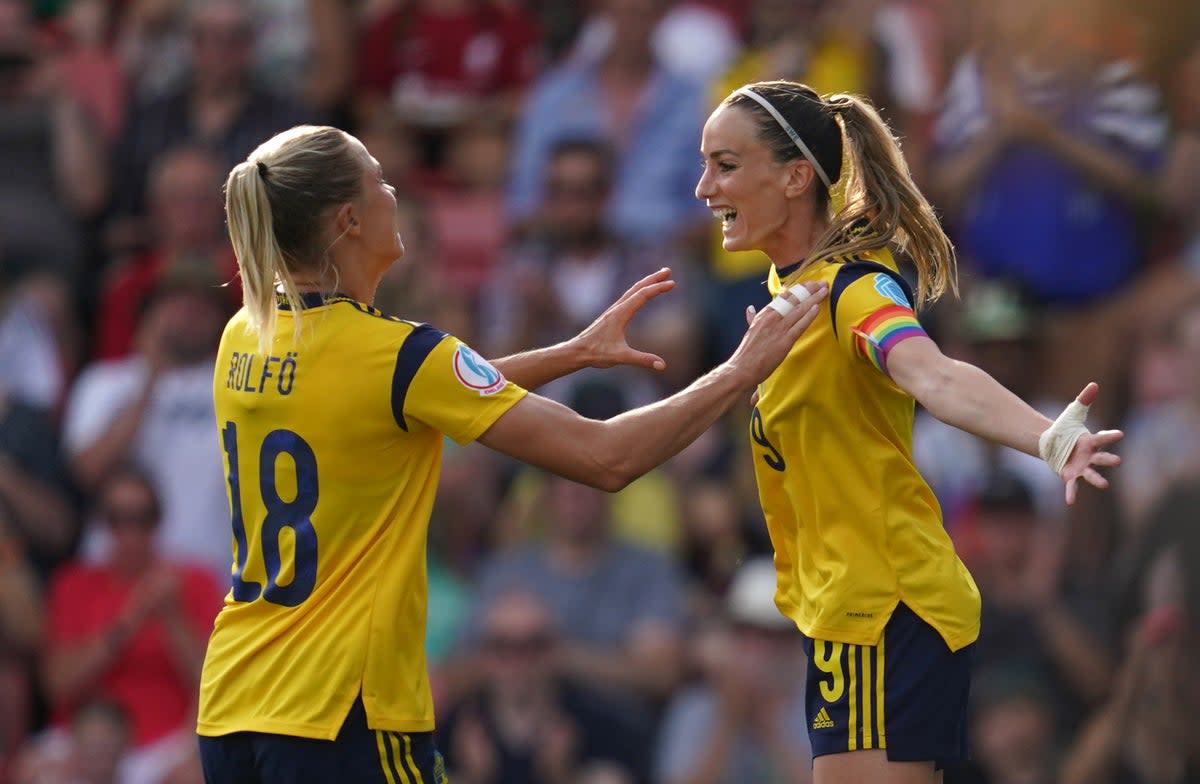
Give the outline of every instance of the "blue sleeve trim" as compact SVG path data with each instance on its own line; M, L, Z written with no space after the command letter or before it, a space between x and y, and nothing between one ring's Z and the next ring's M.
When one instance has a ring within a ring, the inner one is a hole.
M841 269L836 273L833 284L830 288L830 312L834 334L837 338L837 307L841 296L849 286L861 278L870 274L881 273L886 275L898 284L910 303L915 303L915 297L912 288L906 279L894 270L882 264L870 261L858 260L843 263Z
M446 337L445 333L424 323L415 327L401 346L397 354L396 363L392 383L392 407L394 418L401 429L408 431L408 426L404 414L404 406L408 390L414 377L426 359L436 346Z

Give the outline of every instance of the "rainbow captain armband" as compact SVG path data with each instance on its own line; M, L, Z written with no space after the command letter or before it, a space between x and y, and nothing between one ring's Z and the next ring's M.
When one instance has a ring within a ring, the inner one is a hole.
M894 347L908 338L928 336L911 308L898 305L888 305L876 311L867 317L853 330L859 351L881 371L887 374L887 356Z

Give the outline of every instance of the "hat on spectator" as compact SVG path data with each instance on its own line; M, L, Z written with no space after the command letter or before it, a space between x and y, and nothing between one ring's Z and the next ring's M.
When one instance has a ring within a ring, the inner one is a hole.
M776 572L772 559L764 557L747 560L735 574L727 596L727 608L729 615L734 621L754 626L772 629L794 629L793 621L781 614L775 604Z

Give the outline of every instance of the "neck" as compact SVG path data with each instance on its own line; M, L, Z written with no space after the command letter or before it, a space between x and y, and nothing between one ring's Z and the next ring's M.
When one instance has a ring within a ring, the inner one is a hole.
M774 236L764 243L761 249L777 267L785 267L806 259L828 227L830 221L823 215L810 217L806 220L797 220L794 216L785 223ZM812 209L807 204L802 209Z
M320 292L328 294L336 291L361 302L372 303L383 273L375 273L369 270L369 265L364 263L351 263L347 264L336 264L323 274L314 274L310 277L294 276L295 286L300 293Z

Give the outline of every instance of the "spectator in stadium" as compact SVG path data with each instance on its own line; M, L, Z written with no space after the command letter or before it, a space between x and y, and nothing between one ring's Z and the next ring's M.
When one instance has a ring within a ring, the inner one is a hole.
M79 219L95 217L104 206L108 187L108 171L104 141L99 131L90 124L85 110L66 87L59 65L39 40L29 3L22 0L0 0L0 172L0 236L4 245L4 262L0 284L11 283L30 271L49 272L72 285L79 280L84 255Z
M483 677L479 688L462 700L439 726L440 744L446 749L448 770L452 781L468 784L553 784L576 781L586 767L601 761L617 765L631 775L647 759L648 739L625 714L589 697L568 677L563 678L557 660L565 642L548 606L540 596L517 588L492 597L482 617L477 652L473 653Z
M394 5L365 23L358 68L358 112L363 120L388 106L412 123L422 141L422 165L439 169L444 162L445 145L449 134L466 122L489 116L508 122L537 66L537 31L519 4L492 0L418 0Z
M546 197L547 171L553 150L566 139L589 139L606 143L615 153L609 169L612 191L607 207L607 226L622 240L662 245L690 227L694 228L703 214L692 201L690 192L697 145L696 127L703 115L703 88L668 71L656 61L651 42L653 31L665 8L666 0L607 0L596 4L595 12L608 14L614 32L602 57L571 60L541 76L531 88L515 132L513 165L507 199L510 215L519 225L531 220Z
M152 221L152 247L108 271L106 286L98 304L94 358L103 360L124 358L133 351L138 318L146 300L164 275L177 271L190 271L227 283L232 307L240 298L240 290L236 284L236 263L224 232L220 187L223 173L219 162L207 148L194 145L184 145L164 152L152 165L148 185L148 206Z
M1065 756L1058 781L1062 784L1113 784L1131 782L1142 784L1189 784L1200 779L1200 734L1195 717L1200 707L1200 667L1195 656L1198 634L1193 620L1178 606L1161 606L1140 618L1129 644L1129 653L1118 676L1110 699L1091 718Z
M659 554L613 539L609 498L601 491L561 478L549 477L547 491L545 541L528 544L512 552L498 554L480 569L475 618L468 630L472 640L481 634L481 621L494 599L517 587L544 598L564 639L556 660L561 673L591 688L618 695L630 714L649 724L655 706L667 697L678 684L682 665L683 598L679 576L672 564Z
M509 130L494 120L482 119L462 124L448 137L444 173L441 185L432 189L429 199L429 220L439 260L437 269L447 289L457 291L469 303L478 303L481 288L493 271L507 238L507 228L504 212L503 189L510 156Z
M28 551L42 576L56 563L68 555L78 536L78 519L71 494L69 474L60 454L58 433L52 418L44 411L12 397L7 391L4 382L0 382L0 501L10 510L6 524L13 526L23 549Z
M275 96L259 87L252 76L252 61L255 32L248 5L237 0L212 0L190 6L187 28L189 38L187 79L160 96L136 102L126 123L126 130L114 162L114 210L116 218L110 233L110 242L118 249L139 248L151 241L151 227L146 223L148 176L159 157L174 147L191 143L209 147L217 158L219 170L225 171L244 158L262 138L301 122L308 114L288 99Z
M221 589L205 569L163 559L156 551L154 540L163 509L149 477L127 468L113 473L97 492L99 511L113 543L108 557L96 564L73 562L58 569L49 587L48 642L44 668L45 688L59 726L68 726L83 706L98 696L115 702L129 718L132 747L127 782L153 782L193 743L189 725L196 695L205 642L220 605Z
M132 462L152 476L163 502L163 520L157 543L162 555L205 564L219 581L227 581L230 567L229 512L219 443L210 433L215 421L212 396L214 357L222 320L229 309L227 295L216 286L217 278L182 269L164 277L144 305L135 338L137 352L123 359L97 361L86 367L74 387L65 415L63 441L72 474L84 492L95 492L114 468ZM85 531L84 552L90 557L103 553L107 538L102 527Z
M687 276L680 259L671 259L670 249L651 249L630 244L606 224L606 214L612 198L614 163L612 148L603 141L588 139L562 139L549 152L541 198L526 233L508 249L484 291L482 333L487 350L497 357L535 345L548 345L573 335L593 320L620 291L625 281L641 277L666 264L687 287ZM672 380L693 378L698 362L691 357L698 332L684 295L670 302L653 302L634 329L637 343L653 340L657 352L668 358ZM626 398L638 403L654 390L647 388L645 375L630 371L617 370L627 377ZM572 377L547 390L547 394L563 401L569 398L568 387L579 380ZM670 324L681 324L683 329L671 329Z
M1061 750L1058 744L1063 735L1055 721L1055 713L1044 682L1026 671L1001 669L980 672L972 684L971 733L973 759L969 766L946 777L947 784L1054 784Z
M755 471L779 570L778 605L806 634L810 736L817 784L858 779L888 782L930 781L937 768L965 760L971 648L979 633L980 593L944 529L936 500L911 461L915 401L945 422L1044 459L1065 482L1067 503L1075 502L1079 479L1102 488L1109 482L1095 469L1120 463L1106 448L1121 438L1119 430L1091 434L1081 422L1099 387L1089 383L1064 415L1052 423L976 367L947 358L921 327L913 309L957 287L953 250L928 202L912 181L893 134L868 102L850 94L819 95L807 85L781 81L750 84L729 95L708 119L702 135L704 168L695 192L722 222L726 250L760 249L774 262L767 285L778 296L792 287L822 281L831 287L830 319L819 320L785 361L760 387L751 427ZM917 293L900 274L890 250L894 242L904 249L917 269ZM887 666L887 684L858 698L860 657L863 679ZM828 674L834 685L819 691Z
M779 613L774 601L776 582L774 565L766 557L746 561L736 573L727 597L725 614L731 627L697 642L706 679L677 693L668 707L659 734L655 780L664 784L733 784L747 781L804 784L811 781L812 771L803 671L805 663L800 637L792 621Z
M977 538L976 557L969 562L982 596L981 628L974 659L980 670L1023 671L1048 686L1048 703L1055 725L1068 733L1074 731L1076 721L1106 696L1115 668L1110 644L1117 636L1112 597L1076 594L1063 571L1068 541L1063 520L1038 516L1031 489L1022 477L998 469L980 486L974 505L974 527Z
M1126 324L1117 305L1143 269L1142 221L1147 208L1157 205L1157 173L1166 152L1167 125L1158 88L1142 73L1137 54L1123 39L1128 25L1100 0L1076 0L1051 6L1030 0L981 5L976 44L955 66L935 133L938 151L932 181L954 225L955 240L966 261L983 276L1010 279L1055 310L1043 326L1048 338L1048 392L1065 399L1080 375L1108 382L1116 368ZM1085 273L1072 260L1088 258ZM1111 416L1108 402L1102 401L1103 419ZM1076 340L1081 333L1094 336L1089 341Z
M1124 452L1130 469L1121 476L1118 491L1129 541L1137 540L1154 508L1163 498L1170 486L1180 481L1200 479L1200 295L1177 310L1169 321L1165 333L1177 386L1178 391L1172 399L1131 412L1129 434Z
M88 702L76 712L68 732L33 740L23 751L17 762L12 784L132 784L140 779L127 775L121 764L130 746L130 729L127 714L116 704L103 698Z

